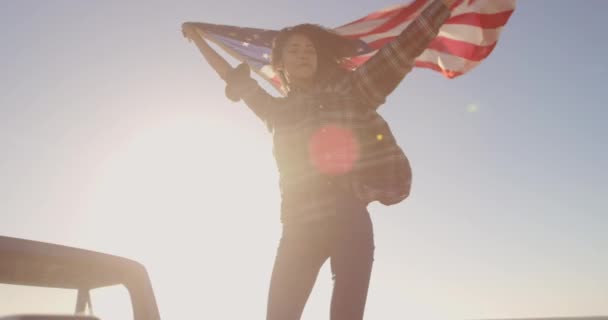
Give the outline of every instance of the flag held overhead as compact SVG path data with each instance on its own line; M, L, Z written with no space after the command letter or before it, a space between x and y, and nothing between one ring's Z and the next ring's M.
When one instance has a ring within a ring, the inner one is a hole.
M514 11L516 0L459 0L452 8L451 16L440 29L438 35L415 61L415 67L426 68L440 72L448 78L455 78L473 69L489 56L496 46L500 33ZM355 55L349 58L349 67L356 67L364 63L382 47L402 32L433 0L415 0L410 3L396 6L374 12L364 17L333 29L337 34L359 42L359 46ZM281 84L279 78L270 65L272 42L279 31L273 30L204 23L192 23L202 36L219 46L227 53L241 62L246 62L252 70L280 90Z

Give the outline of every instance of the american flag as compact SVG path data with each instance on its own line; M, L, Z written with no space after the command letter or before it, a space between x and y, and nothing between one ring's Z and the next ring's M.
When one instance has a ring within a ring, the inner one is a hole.
M459 0L452 8L451 16L440 29L438 35L415 61L415 67L431 69L440 72L448 78L454 78L468 72L487 58L496 46L499 36L514 10L516 0ZM333 29L342 36L359 41L358 55L350 58L350 67L356 67L364 63L384 45L404 30L433 0L414 0L409 3L395 6L374 12L362 18ZM214 43L239 61L248 63L251 69L278 89L280 85L279 79L270 65L270 58L272 41L279 30L274 30L203 23L196 23L195 26L205 38Z

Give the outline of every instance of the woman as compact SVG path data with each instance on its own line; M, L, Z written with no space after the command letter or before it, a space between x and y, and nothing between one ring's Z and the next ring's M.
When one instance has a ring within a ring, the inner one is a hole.
M274 38L271 63L281 80L287 97L274 97L267 93L250 76L246 64L233 69L195 32L193 24L184 23L183 34L195 42L206 59L227 83L226 94L233 101L243 100L273 133L273 150L280 174L282 235L276 257L270 284L267 311L267 320L296 320L300 318L321 266L329 257L334 281L330 315L332 320L351 320L363 318L373 260L374 247L373 232L367 204L376 200L386 204L396 203L408 196L411 174L407 159L396 143L388 127L376 111L411 69L415 58L422 53L449 15L455 0L436 0L404 31L359 68L351 72L341 66L347 57L356 55L354 43L319 26L306 24L284 29Z

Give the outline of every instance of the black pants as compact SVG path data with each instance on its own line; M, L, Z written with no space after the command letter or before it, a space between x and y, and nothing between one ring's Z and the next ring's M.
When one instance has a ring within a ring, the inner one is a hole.
M322 265L329 257L334 281L330 314L332 320L359 320L363 317L372 267L374 250L373 229L369 214L365 206L352 201L344 205L344 213L329 221L294 227L284 228L275 260L270 286L267 310L267 320L299 320Z

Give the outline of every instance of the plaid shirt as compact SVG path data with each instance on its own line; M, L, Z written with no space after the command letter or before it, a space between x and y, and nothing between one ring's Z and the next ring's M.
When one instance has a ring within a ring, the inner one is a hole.
M408 197L411 181L411 170L405 155L397 144L387 124L376 110L411 70L415 59L436 36L440 27L450 14L449 10L441 1L436 0L398 36L382 48L365 63L353 71L347 71L309 91L292 92L286 97L275 97L269 94L252 78L228 79L227 91L233 96L237 93L259 118L263 120L273 135L273 151L279 171L282 201L281 210L281 220L284 225L319 220L339 214L338 194L345 191L353 195L353 201L359 200L364 204L377 200L387 205L396 203Z

